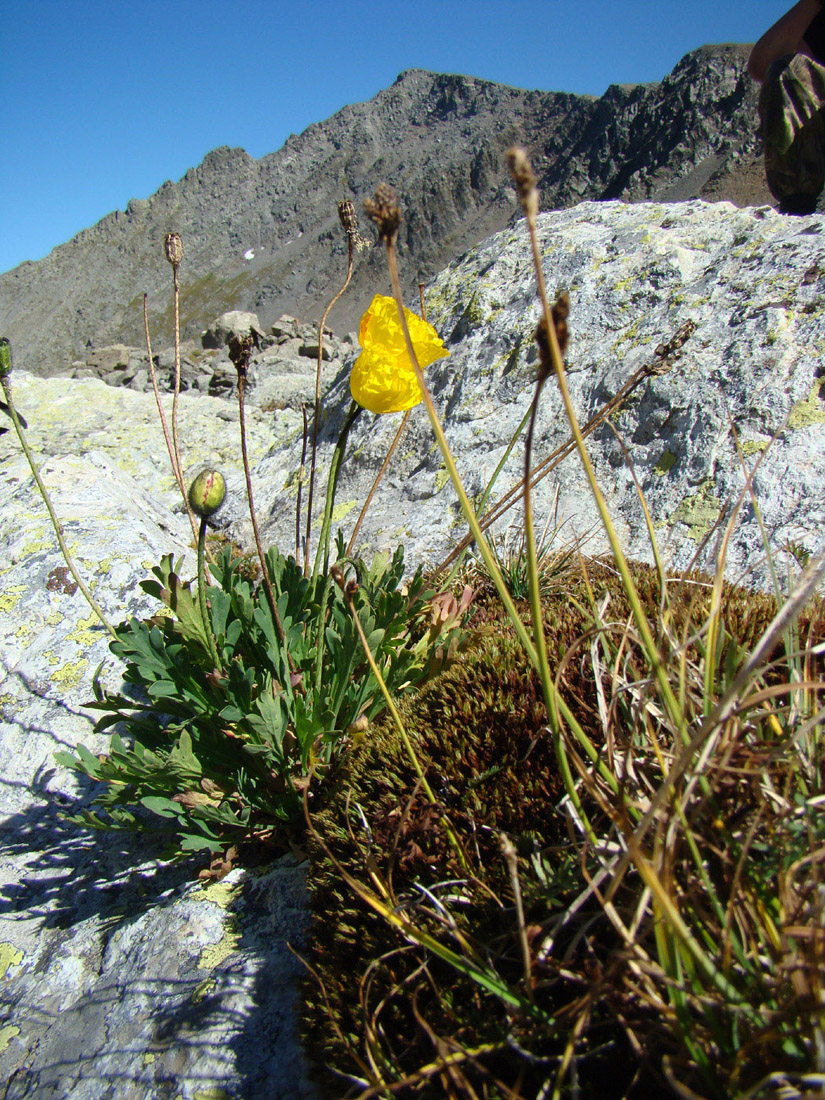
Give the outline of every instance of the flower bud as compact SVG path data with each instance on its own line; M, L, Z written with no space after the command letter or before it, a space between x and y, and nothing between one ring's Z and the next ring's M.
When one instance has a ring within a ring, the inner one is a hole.
M183 248L181 235L176 232L169 232L164 239L164 250L167 260L175 267L179 266L183 257Z
M0 337L0 377L5 377L11 372L12 366L12 355L10 341L5 337Z
M189 504L193 512L200 517L205 518L210 516L219 509L225 498L226 486L224 478L218 471L211 469L206 469L195 478L190 487L188 495Z

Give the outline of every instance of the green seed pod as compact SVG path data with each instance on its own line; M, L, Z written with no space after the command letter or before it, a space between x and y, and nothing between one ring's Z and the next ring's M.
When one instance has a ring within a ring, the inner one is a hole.
M5 377L11 372L12 366L12 355L10 341L5 337L0 337L0 377Z
M218 471L211 469L206 469L195 478L190 487L188 497L190 506L195 514L203 518L210 516L221 506L225 497L226 487L224 478Z

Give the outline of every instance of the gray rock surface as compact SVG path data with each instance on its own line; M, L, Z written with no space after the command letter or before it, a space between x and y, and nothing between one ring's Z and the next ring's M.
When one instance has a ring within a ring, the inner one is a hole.
M304 324L292 317L282 317L272 328L271 334L261 333L255 314L236 311L217 318L204 332L201 347L194 341L183 341L180 346L180 391L223 397L235 397L237 392L237 371L228 357L227 342L233 333L246 334L252 325L259 334L259 347L252 353L247 378L247 400L250 405L271 410L287 408L300 409L302 403L314 404L319 339L317 326ZM143 392L153 392L147 351L117 344L113 347L87 349L83 359L75 361L68 373L69 378L98 378L112 386L120 386ZM354 337L341 342L328 328L324 334L321 380L322 396L342 369L344 352L351 349ZM175 348L170 346L153 356L158 387L162 392L173 392L175 380Z
M55 764L53 753L81 742L101 752L109 738L92 734L92 712L87 711L94 671L102 661L104 682L120 686L120 668L108 650L107 637L70 578L13 432L0 437L0 970L0 1075L6 1100L216 1100L221 1097L286 1099L313 1096L295 1037L294 1002L300 965L287 945L300 949L307 927L303 866L288 857L256 874L237 871L205 889L195 879L196 864L165 865L151 837L85 833L60 817L91 802L91 784ZM91 380L37 379L15 372L15 401L30 420L29 436L81 572L110 617L156 610L136 585L164 552L184 556L194 570L189 525L175 505L153 398ZM218 460L240 492L236 424L215 415L227 409L223 400L185 395L181 402L187 468ZM249 410L250 443L258 458L272 441L271 417Z
M221 314L202 334L201 343L204 348L222 348L228 345L232 336L245 336L250 334L263 335L257 314L247 311L233 310Z
M6 1098L67 1097L77 1100L232 1097L247 1100L312 1096L295 1042L291 1010L298 966L285 944L299 945L307 927L300 867L289 859L257 876L238 872L206 891L191 880L191 867L163 866L149 840L86 836L60 819L60 811L88 803L93 792L53 762L52 752L82 741L96 748L87 711L93 671L103 659L105 679L119 682L105 637L72 587L12 432L0 436L0 813L0 1075L9 1080ZM753 488L783 576L787 542L817 552L823 543L825 413L820 362L825 344L823 218L785 218L768 210L692 202L681 204L590 203L541 217L541 245L550 289L570 291L570 386L581 419L591 415L643 366L654 368L611 422L630 455L667 562L676 567L713 560L715 518L755 469ZM152 396L92 379L41 378L15 371L15 396L80 566L109 614L147 607L136 583L162 552L190 554L188 526L176 506ZM469 492L480 493L532 398L534 382L535 283L524 226L519 224L485 241L439 275L427 292L428 312L451 353L426 372ZM437 560L465 531L423 408L417 408L368 518L361 547L408 547L408 563ZM267 536L291 550L301 442L301 412L253 404L248 417L255 492ZM224 521L237 540L249 542L233 406L225 400L185 393L181 400L181 436L187 474L209 461L221 465L229 483ZM605 425L589 439L596 472L626 548L635 556L650 556L643 516L618 438ZM336 522L349 531L400 419L363 414L353 430L337 502ZM540 522L557 497L562 539L590 535L589 550L600 548L590 492L575 454L553 471L535 493ZM754 505L746 499L731 541L728 575L767 583ZM569 436L554 381L543 394L534 452L538 462ZM349 401L347 374L351 350L325 404L319 459L323 472ZM677 358L665 362L663 348L689 320L695 327ZM519 445L498 482L502 490L520 475ZM282 324L283 348L305 338L291 320Z
M597 475L625 546L634 557L650 558L650 546L633 479L622 452L623 441L652 513L663 556L674 568L713 567L716 542L713 526L745 489L744 469L755 469L754 492L782 576L787 572L787 544L822 549L825 511L822 457L825 438L825 391L820 395L825 324L820 304L825 278L822 217L787 218L772 211L696 201L684 204L589 203L540 217L542 251L550 292L567 289L570 296L570 386L579 418L587 421L640 367L662 364L657 352L689 321L697 326L668 371L646 378L611 422L598 429L588 444ZM536 283L525 228L520 224L485 241L439 275L427 291L428 314L451 354L426 372L457 463L471 495L482 493L533 396L535 365ZM404 541L412 560L438 561L466 531L423 407L418 406L363 528L362 545L385 549ZM401 417L363 414L353 430L337 499L336 518L346 533L352 526ZM535 497L542 522L558 496L559 542L578 534L594 552L606 545L580 461L573 455L539 486ZM270 450L255 470L256 498L269 519L266 536L290 547L300 452L297 440ZM770 577L753 502L744 499L729 549L727 576L765 585ZM537 463L566 441L570 433L553 380L543 392L533 454ZM319 459L324 469L350 398L344 377L329 392ZM501 493L521 477L522 452L517 445L497 484ZM237 505L229 502L235 536L245 542L248 524ZM521 524L519 507L504 522Z
M543 209L569 206L584 199L681 200L702 196L749 203L770 202L759 160L756 87L744 71L748 47L723 44L693 50L662 82L610 87L601 98L513 88L470 77L409 70L367 103L348 106L257 161L241 149L217 148L176 183L167 182L148 200L130 202L126 210L113 212L36 263L25 263L0 277L0 330L17 347L18 367L49 375L80 357L82 348L122 342L138 346L143 342L142 295L147 290L155 347L171 344L173 328L172 278L163 250L163 236L172 229L184 235L182 273L184 337L198 338L206 321L227 310L255 311L265 328L284 311L315 321L344 279L347 246L337 218L336 203L345 196L360 204L383 179L397 187L406 211L400 238L407 294L413 298L419 278L428 279L462 251L506 225L512 217L512 192L503 154L516 140L528 148L539 176ZM330 313L330 325L341 332L352 328L375 292L389 287L379 248L357 258L351 290Z

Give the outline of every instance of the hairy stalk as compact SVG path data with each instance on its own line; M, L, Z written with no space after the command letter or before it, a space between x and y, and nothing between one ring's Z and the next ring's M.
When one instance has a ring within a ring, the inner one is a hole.
M310 543L316 462L318 428L320 417L320 392L323 346L323 337L326 320L331 310L347 289L351 280L353 271L354 249L360 249L366 244L358 231L354 208L351 202L345 201L338 204L339 219L347 235L348 255L347 274L344 282L340 289L328 304L319 325L319 346L316 373L315 395L310 474L308 492L304 563L304 572L308 577L309 569Z
M173 262L174 308L175 376L172 410L172 437L177 469L182 470L179 447L177 418L180 389L180 333L179 310L180 295L179 272L180 262Z
M665 707L671 720L678 729L683 743L688 739L686 717L672 689L666 669L640 600L603 495L597 481L584 441L567 383L566 372L548 302L536 225L538 202L535 181L523 150L510 150L511 171L519 187L527 224L547 338L550 365L556 377L568 421L598 510L639 632ZM520 157L527 166L532 182L519 180L517 174L519 167L513 163Z
M62 528L25 436L24 430L14 404L9 377L0 372L0 382L14 427L38 489L47 509L63 556L75 582L91 608L113 639L117 640L117 634L80 575L65 540Z
M236 356L235 362L238 379L238 399L240 432L242 455L247 491L249 509L257 552L262 572L262 578L269 606L280 643L284 645L285 635L275 599L265 556L262 545L254 502L250 467L248 457L245 423L245 386L248 361L252 345L251 337L238 342L240 347L231 348L230 353L235 350ZM287 656L291 671L296 671L291 656L287 651Z
M346 548L345 556L349 556L351 552L356 538L373 498L388 467L391 459L399 443L410 417L412 410L407 410L402 418L401 422L380 469L364 502Z
M333 507L338 480L349 433L355 421L363 410L356 402L352 400L348 414L338 439L330 464L324 513L321 534L312 576L313 582L317 583L318 578L323 578L323 589L321 594L316 639L316 660L314 672L314 682L317 690L321 691L322 661L324 649L324 632L326 628L327 607L332 583L332 578L329 572L329 548Z
M305 403L302 400L301 407L303 425L302 430L302 448L297 490L296 511L295 554L295 561L301 563L301 523L302 495L305 470L306 453L308 440L308 423Z
M150 376L166 446L175 479L184 501L194 540L198 539L198 526L188 500L187 490L184 482L183 475L170 435L160 396L152 352L148 318L148 296L144 292L143 299L143 315L145 336L149 361Z
M406 320L395 254L394 237L386 236L385 241L393 291L408 352L444 462L459 498L460 506L498 593L531 662L538 668L538 654L508 592L497 564L478 522L475 511L466 493L413 347Z
M533 407L532 402L512 436L502 457L490 478L477 507L477 516L482 530L487 531L492 521L489 517L483 517L483 511L496 482L511 454L519 438L530 420ZM468 535L454 550L446 561L441 563L435 571L435 575L441 574L451 563L453 565L443 583L447 588L459 570L472 541L472 535ZM522 481L519 486L535 485L539 479L531 475L531 481L527 483ZM518 498L513 496L511 504Z
M353 601L353 596L358 586L353 582L347 583L340 567L334 565L331 573L334 581L340 587L357 631L365 655L373 675L386 702L407 754L424 792L431 803L437 805L437 800L429 784L416 752L393 700L370 649L368 641ZM456 834L447 819L443 819L445 832L460 864L466 871L468 867L467 860Z
M332 514L337 486L349 433L356 420L364 409L353 400L335 447L330 465L321 533L312 575L326 574L329 566L329 547L331 535Z
M200 521L198 540L197 558L198 568L198 595L199 607L209 649L210 656L216 670L222 668L207 604L206 595L207 584L205 562L205 539L207 524L207 517L203 516Z

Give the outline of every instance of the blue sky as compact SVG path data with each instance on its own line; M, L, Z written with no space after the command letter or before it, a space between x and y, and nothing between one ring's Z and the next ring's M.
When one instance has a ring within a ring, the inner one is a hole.
M286 138L349 103L369 99L407 67L463 73L522 87L601 94L610 83L660 80L687 51L706 43L753 41L789 6L781 0L695 0L691 3L656 0L435 0L310 0L0 0L0 272L38 257L135 197L148 197L167 179L178 179L217 145L241 146L256 158L279 148Z

